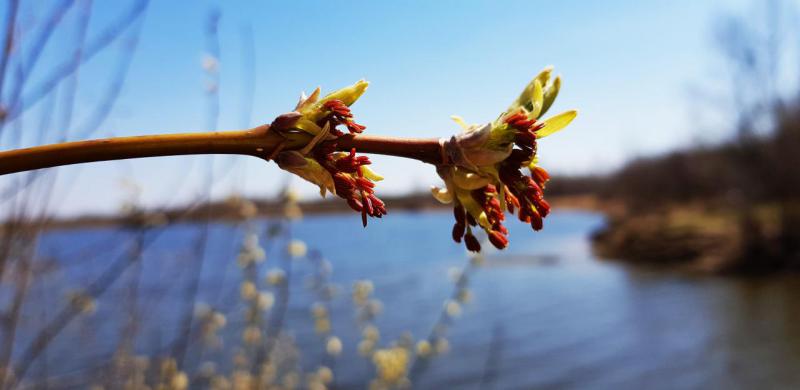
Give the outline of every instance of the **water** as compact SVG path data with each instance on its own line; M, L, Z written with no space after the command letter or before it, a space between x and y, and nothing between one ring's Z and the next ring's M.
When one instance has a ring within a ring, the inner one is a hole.
M415 383L415 388L500 388L795 388L800 385L800 279L791 276L751 280L715 277L695 277L635 268L594 258L586 236L604 222L601 215L585 212L558 211L548 218L545 231L535 233L510 220L512 245L506 252L490 252L486 266L478 269L468 282L474 298L448 330L450 353L435 358ZM333 332L341 338L346 348L334 365L339 388L362 387L374 374L370 363L355 353L359 335L349 297L349 286L357 279L372 279L376 295L385 308L377 320L384 346L408 330L417 339L427 337L453 287L447 270L468 264L463 248L449 241L450 213L395 213L362 229L358 216L311 216L292 227L293 234L318 250L333 264L332 280L343 289L332 304ZM128 288L139 274L141 325L138 329L137 351L150 354L165 350L176 334L187 283L186 271L200 262L191 250L199 227L180 224L150 235L159 237L146 248L142 269L131 267L98 302L97 313L74 320L53 342L46 355L48 375L60 374L64 385L107 360L119 339L121 324L127 316ZM41 241L41 258L54 259L59 267L35 285L28 299L39 304L28 306L16 347L18 355L39 327L55 315L67 289L88 285L125 251L130 234L112 230L53 232ZM219 224L211 226L208 256L203 268L200 299L227 312L228 324L223 334L227 347L238 345L243 313L239 295L240 272L234 258L243 232L233 225ZM294 336L302 352L301 365L308 371L323 362L323 342L315 335L308 308L314 298L303 282L312 269L304 262L295 262L285 330ZM222 353L193 351L191 361L218 360L223 368L229 357ZM263 271L280 264L276 251L269 251ZM33 377L45 373L41 357L28 373Z

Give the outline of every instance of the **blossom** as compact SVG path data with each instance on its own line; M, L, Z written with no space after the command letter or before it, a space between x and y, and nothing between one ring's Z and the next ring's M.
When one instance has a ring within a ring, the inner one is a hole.
M453 203L455 223L452 232L453 241L463 242L469 251L477 252L482 248L473 230L478 228L484 230L490 243L498 249L504 249L508 244L508 231L504 224L505 212L516 213L519 220L530 225L533 230L541 230L544 219L550 211L550 205L544 198L544 189L550 175L537 164L537 141L566 127L577 116L577 111L571 110L544 120L540 120L555 100L561 85L560 77L551 78L552 68L548 67L538 74L526 87L520 95L495 121L481 125L468 125L459 117L452 117L465 131L444 142L444 151L447 161L437 167L437 172L446 184L444 188L432 187L432 195L441 203ZM522 169L529 169L529 174L522 173Z
M372 163L367 156L357 156L354 148L348 153L336 151L338 139L345 135L343 129L352 134L361 134L367 128L355 122L350 106L361 96L368 86L367 81L361 80L353 85L333 92L321 98L319 87L309 96L303 96L294 111L277 117L270 126L270 130L279 132L284 138L291 139L299 137L310 138L302 149L285 151L278 154L274 159L281 168L295 174L319 187L322 197L329 191L346 200L349 206L362 215L362 224L366 226L368 217L379 218L386 214L385 204L374 193L375 182L384 179L366 166Z
M274 304L275 298L273 294L269 292L260 292L257 297L256 300L259 309L263 310L267 310L271 308Z
M179 372L171 378L171 389L182 390L188 388L189 381L185 372Z
M382 349L375 352L373 356L373 360L379 379L386 384L395 384L401 381L406 375L409 364L409 354L406 349L399 347Z
M258 293L257 289L254 283L248 281L244 281L240 286L240 293L243 299L250 300L256 298Z
M299 240L291 240L287 246L287 253L294 258L304 257L307 252L307 246L303 241Z
M284 271L280 269L272 269L267 273L266 278L267 283L271 285L280 285L286 281L286 275Z
M314 324L315 332L319 334L326 334L330 332L331 330L331 324L330 320L326 317L324 318L319 318L315 319Z
M416 354L419 356L424 358L430 356L432 352L432 348L430 342L426 340L422 340L417 343L416 348Z
M461 313L461 305L457 302L453 300L447 300L444 305L445 311L449 317L458 317Z
M359 280L354 282L352 290L352 297L355 303L360 306L364 306L368 303L368 299L374 290L374 284L369 280Z
M363 329L362 333L362 337L366 340L370 340L374 342L378 341L380 338L380 333L378 329L378 328L373 325L368 325Z
M245 343L249 345L253 345L257 343L261 340L262 336L261 330L257 327L252 325L245 328L242 334L242 338Z
M337 356L342 353L343 346L341 341L338 337L334 336L330 336L326 342L326 351L329 355L333 356Z
M333 375L333 371L329 368L325 366L320 366L317 371L316 373L319 378L322 382L326 384L332 382L334 377Z

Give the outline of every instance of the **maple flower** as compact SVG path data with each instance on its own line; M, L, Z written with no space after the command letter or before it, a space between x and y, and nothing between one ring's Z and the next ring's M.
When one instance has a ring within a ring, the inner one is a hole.
M358 156L354 148L348 153L336 151L337 140L345 134L340 128L344 127L350 134L359 134L367 128L355 122L350 107L363 93L369 84L362 80L353 85L340 89L320 98L319 87L309 96L303 96L293 112L281 115L272 122L270 129L278 132L288 139L299 134L312 137L305 147L297 151L287 151L279 153L275 159L281 168L293 173L310 182L319 186L321 195L331 192L344 199L353 210L361 213L363 226L367 226L367 217L381 217L387 213L385 205L374 193L375 182L384 179L366 166L372 163L367 156Z
M464 242L469 251L478 252L481 246L472 229L484 229L490 243L500 250L508 245L508 230L503 224L506 211L517 214L518 219L538 231L543 228L543 220L550 211L550 206L544 198L544 189L549 177L547 171L537 165L537 141L566 127L577 116L577 111L570 110L544 120L540 120L554 102L561 85L560 77L551 78L552 67L547 67L528 84L518 98L493 122L481 125L467 125L459 116L452 117L465 131L445 141L443 147L448 161L437 167L437 172L445 183L445 188L433 187L432 194L440 202L453 204L455 222L452 232L453 241ZM528 169L529 174L523 173L522 169Z

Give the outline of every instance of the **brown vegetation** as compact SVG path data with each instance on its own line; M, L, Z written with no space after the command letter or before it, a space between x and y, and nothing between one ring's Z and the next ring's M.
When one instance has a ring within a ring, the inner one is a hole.
M626 205L625 211L611 213L609 226L594 237L600 252L608 257L659 263L692 262L696 266L708 270L757 272L797 269L800 265L800 157L796 151L800 149L800 105L776 108L777 125L774 133L764 136L739 139L716 146L674 152L664 156L636 160L608 178L596 188L601 198L619 200Z

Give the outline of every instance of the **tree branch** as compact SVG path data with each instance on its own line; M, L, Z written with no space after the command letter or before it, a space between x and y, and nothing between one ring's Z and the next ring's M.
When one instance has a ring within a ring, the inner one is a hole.
M247 130L199 133L168 134L110 138L61 143L0 152L0 175L73 164L148 157L202 154L233 154L253 156L269 160L276 150L295 150L303 147L306 140L286 138L279 134L269 131L269 125L263 125ZM432 164L441 163L441 147L437 138L425 139L359 135L344 135L337 140L337 149L345 151L355 148L362 153L388 155L409 158Z

